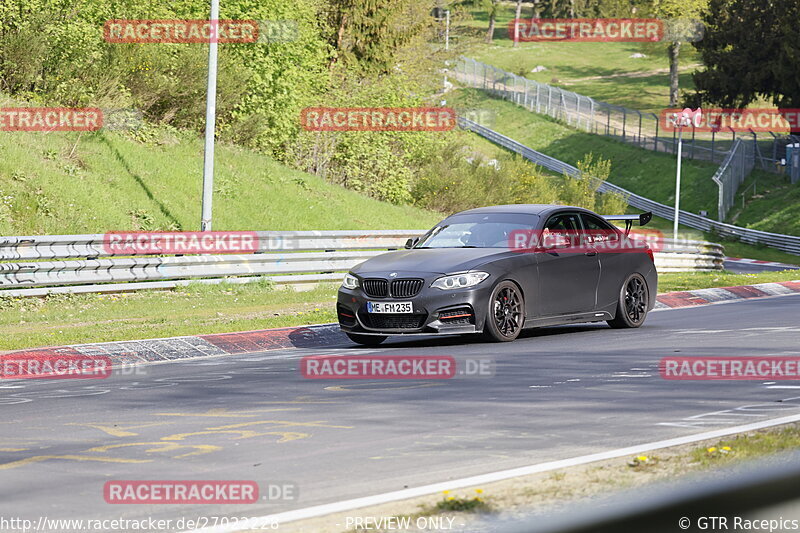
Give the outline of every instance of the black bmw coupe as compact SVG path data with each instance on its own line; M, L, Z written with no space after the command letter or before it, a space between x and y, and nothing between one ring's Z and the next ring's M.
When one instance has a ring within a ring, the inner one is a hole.
M583 208L557 205L501 205L468 210L449 216L421 237L409 240L404 250L391 251L363 262L346 274L338 294L337 312L340 325L351 340L364 345L378 345L390 335L481 334L493 341L513 341L524 328L552 325L604 321L614 328L635 328L641 326L655 303L657 276L652 249L643 241L632 238L629 232L634 221L643 226L651 219L650 213L639 215L602 216ZM608 222L613 220L626 221L627 229L622 230Z

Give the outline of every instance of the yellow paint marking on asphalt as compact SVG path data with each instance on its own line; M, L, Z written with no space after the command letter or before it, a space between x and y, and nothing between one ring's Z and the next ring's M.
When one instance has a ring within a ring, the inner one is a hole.
M324 390L340 392L365 391L387 391L422 388L437 386L441 386L441 383L425 383L406 386L376 387L369 387L370 383L366 383L365 386L351 385L341 385L324 387Z
M0 448L0 452L12 452L25 451L29 449L30 448Z
M97 429L106 433L112 436L119 437L136 436L139 434L128 430L149 427L166 424L166 422L152 422L148 423L144 423L136 425L117 426L105 424L79 423L69 423L64 425L83 426Z
M243 418L258 416L254 413L264 412L287 411L294 411L301 410L301 408L283 408L256 410L229 411L223 408L224 409L210 409L209 411L202 413L154 413L155 416L195 417L235 418Z
M207 428L211 430L217 430L232 429L257 425L268 424L272 424L277 426L286 427L298 426L305 427L320 427L342 429L353 429L353 426L341 426L324 424L323 421L305 422L297 422L278 420L265 420L263 421L247 422Z
M184 448L194 448L195 451L179 455L173 456L173 458L180 458L214 452L222 449L222 447L214 445L185 445L168 442L156 441L154 442L146 442L130 443L107 445L91 448L86 452L105 452L112 449L135 446L153 446L149 449L143 451L146 453L169 452Z
M276 434L283 434L278 432L269 432L263 433L250 430L211 430L205 431L176 434L161 438L162 440L169 441L182 441L189 437L201 435L234 434L240 435L233 440L250 438L267 435ZM298 438L306 438L312 435L305 433L303 434L297 434L303 436ZM296 440L294 439L283 439L278 442L284 442L287 440Z
M143 463L152 462L152 460L146 460L126 459L102 457L97 457L78 455L41 455L37 456L33 456L8 463L0 464L0 470L11 469L29 464L55 459L81 461L91 461L113 463Z

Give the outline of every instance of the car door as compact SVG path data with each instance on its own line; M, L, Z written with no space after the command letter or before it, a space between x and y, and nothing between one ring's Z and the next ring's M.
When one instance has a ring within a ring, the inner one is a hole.
M613 310L616 306L623 281L631 270L630 266L632 254L628 253L621 249L620 240L621 236L620 232L606 221L594 215L587 213L581 213L581 218L587 233L594 243L595 247L598 251L598 257L600 264L600 276L597 291L597 310Z
M551 244L536 253L538 271L539 295L539 316L562 315L594 311L596 304L596 295L600 272L600 264L597 252L591 247L581 246L574 237L582 231L582 225L578 212L562 212L550 216L543 226L543 232L557 236L562 234L566 236L567 243L559 242L560 239L551 239Z

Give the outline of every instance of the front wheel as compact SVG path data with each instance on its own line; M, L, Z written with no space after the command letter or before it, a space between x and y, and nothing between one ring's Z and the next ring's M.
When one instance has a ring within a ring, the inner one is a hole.
M524 299L517 285L509 281L503 281L497 285L493 291L489 301L489 307L483 331L484 337L491 341L498 342L505 342L512 341L518 337L522 329L524 321Z
M359 344L367 346L376 346L380 344L387 339L387 336L371 335L365 335L350 333L346 333L347 337L352 341Z
M639 273L634 273L627 278L620 291L615 318L606 322L613 328L638 328L643 324L647 315L649 306L649 293L644 279Z

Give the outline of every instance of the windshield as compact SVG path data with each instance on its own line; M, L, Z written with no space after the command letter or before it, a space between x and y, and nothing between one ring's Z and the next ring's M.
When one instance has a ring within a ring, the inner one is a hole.
M539 216L527 214L493 213L487 214L457 215L444 220L425 235L420 240L414 248L503 248L508 249L510 236L516 231L535 230Z

